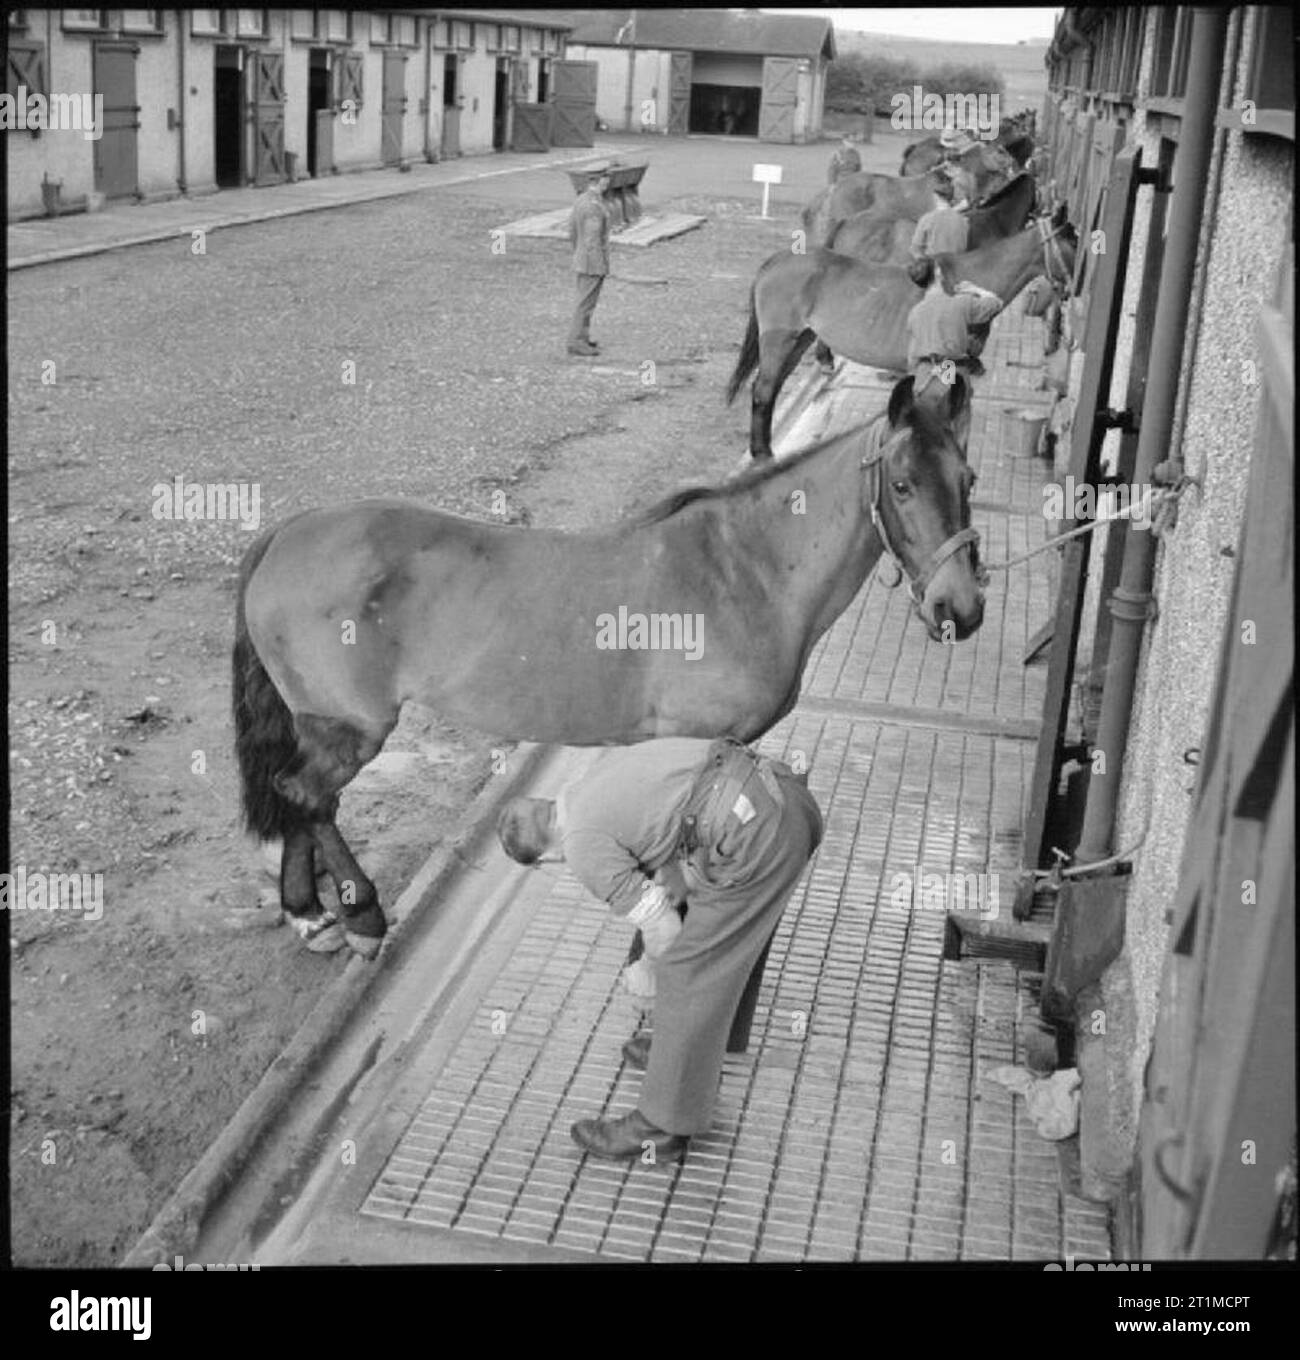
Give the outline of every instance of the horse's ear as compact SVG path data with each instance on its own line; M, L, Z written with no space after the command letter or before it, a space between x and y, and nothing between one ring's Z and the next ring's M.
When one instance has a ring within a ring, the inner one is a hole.
M891 427L896 428L908 418L914 406L915 401L913 388L914 376L909 375L897 383L891 393L887 410L887 418Z

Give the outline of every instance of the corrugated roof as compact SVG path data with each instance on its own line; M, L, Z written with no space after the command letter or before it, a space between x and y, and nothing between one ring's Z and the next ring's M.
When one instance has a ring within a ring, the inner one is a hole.
M554 15L565 15L573 24L569 42L581 45L625 45L634 42L637 47L670 50L737 53L833 59L835 55L834 31L831 19L814 15L801 16L715 10L665 9L546 11Z

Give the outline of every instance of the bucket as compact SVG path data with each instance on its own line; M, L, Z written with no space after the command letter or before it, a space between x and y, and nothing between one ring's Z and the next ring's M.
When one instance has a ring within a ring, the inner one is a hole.
M1019 425L1020 439L1018 452L1019 456L1030 457L1040 454L1045 428L1048 421L1048 415L1039 411L1025 409L1018 412L1015 417Z

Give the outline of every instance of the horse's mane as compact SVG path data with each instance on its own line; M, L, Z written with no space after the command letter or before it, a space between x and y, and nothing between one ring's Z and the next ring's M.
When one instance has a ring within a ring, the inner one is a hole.
M764 460L727 481L712 485L698 485L681 488L642 510L629 515L625 522L633 527L642 527L659 523L671 517L687 506L706 499L723 500L732 499L778 476L811 460L832 445L862 432L856 430L833 435L789 458ZM923 408L916 408L921 415L931 415Z
M970 212L983 211L987 209L995 209L1014 193L1020 189L1026 180L1033 182L1033 175L1027 170L1021 169L1001 187L971 207Z

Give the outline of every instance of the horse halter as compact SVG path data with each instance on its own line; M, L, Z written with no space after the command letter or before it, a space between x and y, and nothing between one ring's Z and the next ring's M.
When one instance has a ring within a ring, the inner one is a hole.
M1045 216L1034 218L1043 252L1044 272L1049 282L1063 294L1068 294L1073 280L1072 273L1065 262L1055 238L1066 229L1067 223L1050 230L1050 219ZM1054 278L1052 270L1053 263L1057 266L1061 274L1061 278Z
M979 532L972 527L961 529L944 541L931 555L918 575L914 577L908 573L902 558L890 541L880 507L884 488L883 467L887 445L883 435L887 420L882 415L870 436L870 445L859 466L866 471L870 485L868 493L873 527L880 538L885 553L893 562L898 572L898 578L890 587L896 586L906 575L909 583L909 594L914 605L919 609L929 585L942 565L968 543L971 547L972 565L979 586L987 585L989 575L980 563L978 554Z

